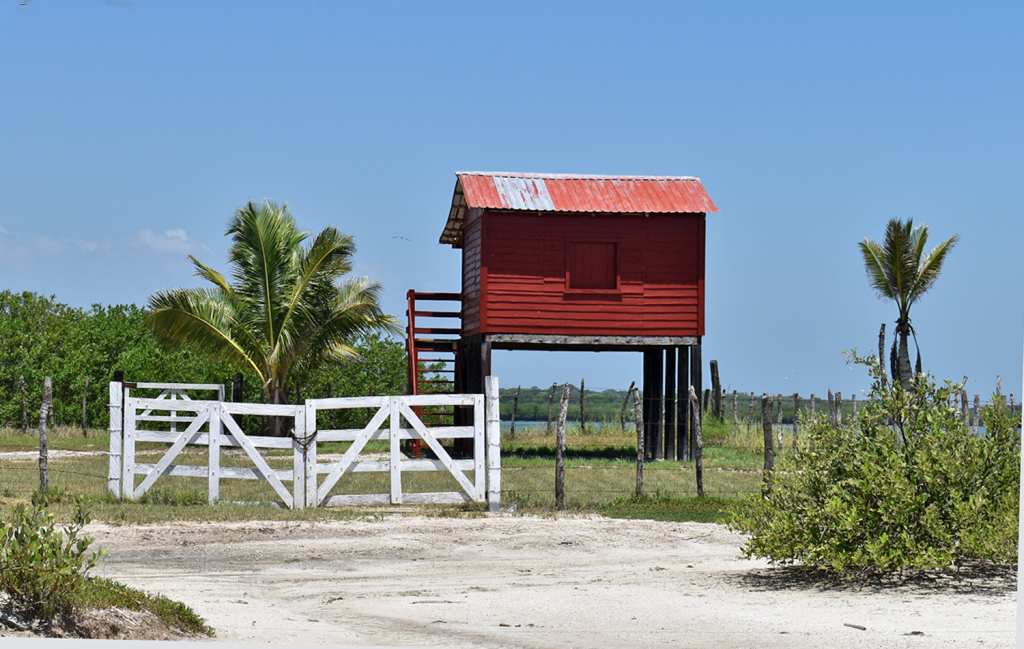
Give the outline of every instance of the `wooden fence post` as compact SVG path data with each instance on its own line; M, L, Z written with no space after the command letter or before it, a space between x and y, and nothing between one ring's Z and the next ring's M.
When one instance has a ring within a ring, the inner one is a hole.
M835 406L835 410L836 426L839 427L842 425L842 401L841 392L836 392L834 396Z
M546 432L550 434L552 430L552 407L554 395L557 387L557 383L553 383L549 395L547 415L547 421Z
M115 380L109 383L109 416L108 483L108 491L116 498L120 499L122 495L121 483L122 471L123 401L123 388L122 381L118 378L123 378L123 374L115 371Z
M738 391L734 390L732 396L732 404L733 426L733 436L736 436L738 433L738 397L737 392Z
M965 430L970 430L970 409L966 389L962 388L960 392L961 411L961 415L963 419Z
M697 493L698 497L703 497L704 495L702 458L703 446L700 410L696 392L692 384L689 388L689 397L691 405L691 429L694 433L695 449L694 455Z
M856 393L851 396L852 412L851 416L853 421L856 422L858 418L857 406Z
M564 476L565 470L565 453L566 433L565 429L570 389L569 383L565 383L562 391L557 422L556 437L555 495L556 499L556 509L565 510Z
M973 427L973 434L977 436L979 431L981 403L980 402L980 395L976 394L974 397L974 404Z
M581 433L586 434L586 423L585 416L584 401L585 385L584 378L581 378L580 395L580 413Z
M626 410L635 385L635 381L631 381L629 388L627 389L627 393L622 405L620 417L620 425L622 430L625 431L626 424L625 422L626 414Z
M518 405L519 398L521 389L521 385L518 385L515 393L514 398L512 411L510 425L510 438L513 438L515 433L515 425L517 413Z
M87 408L88 386L88 377L85 377L85 381L83 390L82 409L82 424L83 438L88 438L87 425Z
M794 393L794 406L793 425L792 446L794 453L797 451L797 446L799 430L798 426L800 418L800 398L798 393Z
M828 420L830 427L835 428L837 427L836 418L836 412L834 400L834 396L830 388L827 393L828 401Z
M642 402L637 388L631 386L631 392L634 403L634 419L636 423L637 445L636 474L636 478L635 495L638 497L643 495L645 453Z
M497 376L485 376L485 426L487 469L487 489L488 511L493 512L499 511L501 499L501 489L500 432L499 388Z
M812 393L810 396L810 415L813 419L816 413L816 396Z
M48 468L48 453L47 422L52 404L52 377L46 376L44 380L44 387L39 420L39 455L40 489L44 496L49 491Z
M774 454L771 417L773 404L773 399L771 395L767 394L762 394L762 424L764 436L764 460L762 494L767 497L771 490L772 473L774 469Z
M746 427L746 431L749 436L753 424L754 414L754 394L752 391L749 395L749 405L747 422Z
M714 417L718 419L723 419L723 410L721 388L720 382L718 360L710 360L710 368L712 387L712 401L711 410Z
M783 430L782 426L783 420L783 401L781 393L776 395L775 403L777 403L777 429L776 433L778 442L778 452L781 453L783 446Z

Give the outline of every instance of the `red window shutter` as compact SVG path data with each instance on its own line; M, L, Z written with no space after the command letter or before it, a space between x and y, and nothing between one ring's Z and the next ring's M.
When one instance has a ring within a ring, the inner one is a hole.
M589 289L612 290L617 289L617 276L616 243L612 242L570 242L569 277L568 289Z

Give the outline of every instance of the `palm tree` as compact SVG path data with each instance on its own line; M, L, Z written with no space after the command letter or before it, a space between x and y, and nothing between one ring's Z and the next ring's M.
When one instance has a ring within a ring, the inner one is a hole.
M156 293L149 299L150 323L158 338L172 344L189 343L215 360L252 369L258 376L270 404L288 403L288 388L297 387L309 372L325 362L359 359L349 343L362 334L381 331L397 332L397 319L382 312L379 303L381 285L365 277L347 278L355 248L353 239L328 226L308 244L309 232L298 231L289 207L265 200L259 203L250 202L236 210L225 234L234 240L228 254L232 281L190 256L198 275L214 285L207 288L180 288ZM272 417L273 435L283 435L281 420Z
M918 346L916 371L912 373L908 347L908 336L913 335L917 346L916 336L909 315L910 307L933 286L940 273L945 258L958 240L957 234L925 253L925 248L929 230L927 226L914 227L912 218L905 223L898 219L892 219L887 225L884 243L880 244L867 239L859 244L871 286L880 297L896 301L899 311L894 340L890 355L890 364L894 382L898 380L904 389L909 389L913 377L921 371L920 351Z

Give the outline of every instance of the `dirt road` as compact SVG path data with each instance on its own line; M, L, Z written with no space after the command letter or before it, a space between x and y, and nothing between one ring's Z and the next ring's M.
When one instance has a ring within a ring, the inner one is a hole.
M143 527L89 526L107 555L97 573L186 602L207 619L222 642L378 645L418 647L730 647L1012 647L1015 642L1016 581L1012 573L961 580L922 580L891 587L830 584L738 556L742 537L714 524L632 521L587 517L543 518L504 515L469 519L391 516L378 520L312 523L169 524Z

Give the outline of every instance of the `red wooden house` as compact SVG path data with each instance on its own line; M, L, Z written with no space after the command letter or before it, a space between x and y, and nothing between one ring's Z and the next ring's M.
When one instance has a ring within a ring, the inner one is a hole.
M459 172L449 215L440 242L462 250L462 289L460 294L409 293L410 386L414 392L423 384L416 371L422 361L436 364L451 359L450 371L456 391L483 392L483 377L490 373L491 349L644 351L644 396L651 458L690 454L686 427L673 431L675 421L684 422L685 404L674 400L675 385L700 387L700 345L704 330L704 278L705 214L718 210L696 177L600 176ZM427 311L418 302L440 299L462 302L459 309ZM459 327L422 326L423 318L459 316Z

